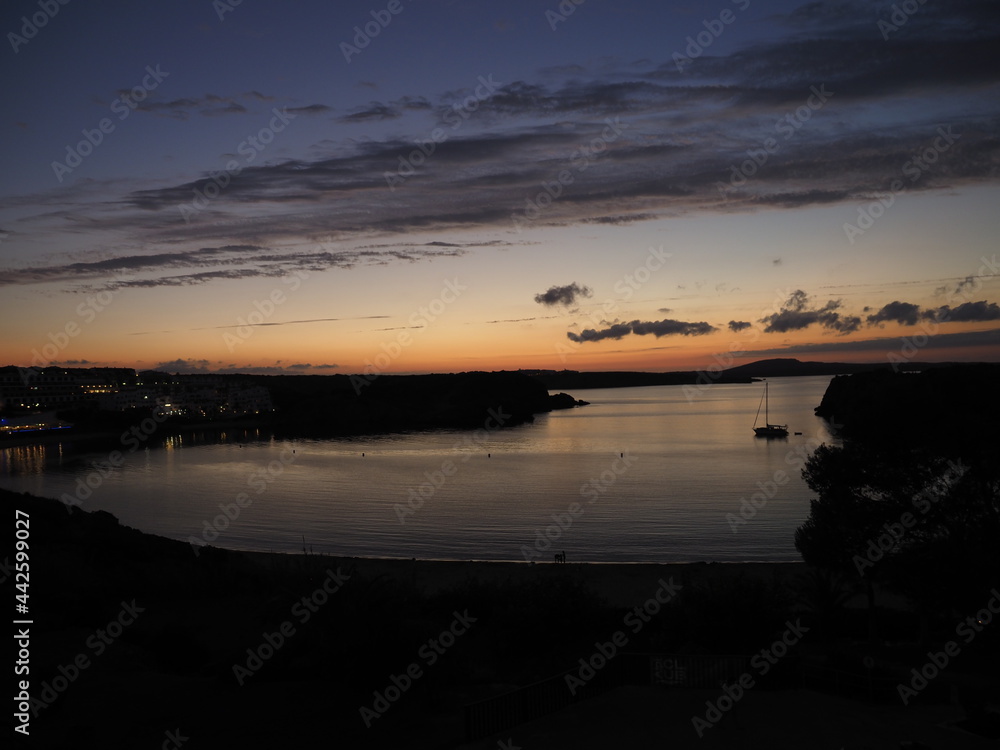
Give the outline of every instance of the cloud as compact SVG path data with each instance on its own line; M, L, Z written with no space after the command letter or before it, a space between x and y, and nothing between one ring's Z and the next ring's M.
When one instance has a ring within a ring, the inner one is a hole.
M252 327L264 327L331 322L361 320L384 319L392 317L388 315L372 315L367 316L336 318L327 318L281 321L269 321L257 323L244 322L236 324L232 324L182 329L188 331L215 330ZM145 335L155 333L173 333L177 331L139 331L129 335Z
M389 105L374 102L366 107L360 108L351 113L337 118L337 121L343 123L361 123L375 121L380 121L398 118L402 116L402 112L398 109Z
M742 352L741 358L784 356L792 354L806 354L864 352L873 352L894 353L900 357L904 347L912 347L914 343L906 338L896 337L884 337L875 339L864 339L856 341L832 341L793 345ZM929 336L921 351L960 348L984 348L983 356L985 360L995 360L995 353L1000 347L1000 328L983 331L948 333L940 333Z
M860 317L842 314L836 311L841 307L841 300L830 300L823 307L810 309L811 305L807 294L801 290L794 290L779 311L758 320L765 324L764 333L783 333L804 329L816 324L844 335L857 331L861 325Z
M283 365L281 360L276 361L273 365L253 365L249 363L242 367L231 363L214 362L204 359L178 359L172 361L159 363L152 369L163 372L186 374L244 374L267 375L294 375L299 374L308 369L319 370L340 368L338 364L320 364L296 363Z
M354 123L363 123L375 121L393 120L401 117L406 111L415 111L430 110L434 107L429 100L422 96L404 96L399 99L385 103L378 101L372 101L368 105L357 108L349 114L336 118L338 122L349 124Z
M321 104L313 104L308 106L296 107L288 107L284 108L286 112L295 115L300 115L313 116L326 113L332 110L329 106Z
M349 321L358 320L385 319L392 316L387 315L372 315L367 316L336 318L330 318L310 319L283 321L270 321L258 323L242 323L234 325L214 326L207 328L196 328L188 330L201 330L220 329L242 327L258 327L279 326L325 322Z
M593 292L589 287L580 285L575 282L565 286L558 286L554 285L544 292L535 295L534 299L536 303L548 306L553 306L558 304L569 306L574 305L579 297L591 297Z
M170 100L159 100L154 91L140 103L131 98L131 90L123 89L117 92L119 97L129 97L137 110L175 119L186 120L193 114L212 117L219 116L248 114L250 111L243 102L265 102L272 101L273 97L266 96L256 91L251 91L232 96L208 93L203 96L183 97ZM288 111L295 111L291 107Z
M982 300L980 301L963 303L954 308L946 305L937 308L921 310L918 305L906 302L894 301L882 307L877 313L867 316L868 325L877 325L887 322L895 322L905 326L914 326L921 320L932 320L940 322L979 322L1000 320L1000 307L995 303ZM967 284L968 279L959 283L959 288Z
M606 339L613 339L618 340L632 333L631 323L616 323L602 330L588 329L584 329L579 335L572 332L567 332L567 337L572 341L579 343L600 341Z
M514 319L504 319L484 321L488 324L508 323L529 322L537 320L551 319L560 316L537 316L533 317Z
M673 335L678 334L687 336L692 335L703 335L719 330L706 322L686 322L668 319L650 322L632 321L632 333L636 335L647 335L652 334L658 338L667 335Z
M577 334L567 331L567 336L570 340L578 343L600 341L606 339L620 339L630 334L639 335L653 335L658 338L668 335L680 335L691 336L704 335L719 330L705 322L688 322L667 319L659 321L642 321L636 320L626 323L615 323L602 330L586 329Z
M957 285L955 289L955 295L961 293L966 286L971 286L974 284L980 283L976 276L968 276L960 281Z
M184 374L207 373L211 364L208 360L183 359L179 358L175 360L158 363L153 369L159 371Z
M874 23L891 10L858 1L828 4L809 3L773 19L786 34L743 48L715 49L679 72L666 47L658 60L565 65L503 83L454 129L445 119L460 93L414 89L391 99L365 102L366 94L339 120L365 128L365 138L352 131L282 161L273 155L243 166L217 198L188 223L178 220L178 209L211 183L208 169L150 187L96 186L72 175L68 188L20 198L23 217L3 225L18 237L85 252L113 234L140 248L241 245L284 247L320 236L403 236L410 231L513 230L512 215L528 226L616 225L675 216L795 210L803 206L869 202L901 179L908 193L994 184L1000 153L1000 98L984 95L1000 81L1000 37L994 4L985 2L927 3L886 43ZM267 97L255 91L237 95L203 94L158 101L153 93L139 110L182 119L206 113L233 114L240 106L254 112ZM169 284L180 285L270 273L269 264L229 268L177 267ZM412 175L390 192L386 179L436 126L448 136ZM807 124L786 137L775 124L805 106L813 85L833 91L830 107L812 113ZM943 121L960 136L915 183L902 170L934 144ZM564 170L574 178L538 216L528 220L525 203ZM733 184L731 170L770 137L780 145L749 179ZM849 329L854 322L828 312L829 330ZM366 127L377 122L391 123L392 135ZM320 103L291 110L327 114ZM53 230L39 234L37 217L43 215Z
M651 213L638 213L634 214L623 214L595 217L584 220L590 223L613 225L625 225L637 222L658 218L657 214Z
M145 255L129 255L90 261L80 261L58 265L0 270L0 285L31 284L56 281L79 283L74 291L112 290L126 288L178 287L196 285L218 280L284 276L335 269L349 269L358 266L381 265L400 261L415 262L443 257L459 257L467 252L461 247L430 245L420 247L400 245L372 245L348 249L339 249L331 243L324 243L328 250L278 251L255 245L231 245ZM165 273L175 269L188 271L173 275Z
M746 329L751 327L752 323L746 321L742 321L730 320L728 323L728 327L730 331L735 332L739 332Z
M200 114L207 116L216 116L234 114L244 114L249 111L243 105L236 102L232 102L223 107L203 109Z
M898 301L894 301L885 305L877 312L866 317L868 325L877 325L886 322L896 322L903 325L911 326L916 324L920 315L919 306L914 304Z
M1000 307L995 303L985 301L967 302L953 308L945 305L933 310L925 310L920 316L926 319L931 319L939 321L958 322L975 322L1000 320Z

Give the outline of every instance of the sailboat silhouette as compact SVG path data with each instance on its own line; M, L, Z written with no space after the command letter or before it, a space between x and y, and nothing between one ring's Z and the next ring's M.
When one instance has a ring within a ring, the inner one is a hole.
M765 411L765 426L761 427L757 427L757 419L759 418L760 404L759 405L753 428L757 437L787 437L788 433L787 425L773 425L768 422L768 384L765 380L765 390L762 396L762 401Z

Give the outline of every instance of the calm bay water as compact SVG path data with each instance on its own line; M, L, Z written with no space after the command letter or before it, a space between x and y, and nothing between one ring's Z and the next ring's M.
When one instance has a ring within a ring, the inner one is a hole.
M151 438L130 453L132 443L117 446L126 462L101 479L93 463L107 463L110 448L90 449L71 443L0 450L0 486L50 497L75 494L82 481L97 485L81 507L111 512L125 525L179 540L218 533L212 544L235 549L301 551L304 544L314 552L341 555L520 561L545 530L558 537L538 560L551 560L553 551L565 550L570 562L785 561L800 559L793 545L794 530L808 516L810 493L799 475L803 460L820 442L834 443L823 421L814 416L830 377L772 378L770 386L771 419L803 434L777 440L756 439L751 428L764 384L714 385L689 397L681 386L588 390L573 393L592 405L535 417L535 423L492 432L443 431L335 440L274 440L265 435ZM766 503L748 523L733 527L726 518L763 487L770 490ZM235 520L220 518L220 504L229 504ZM569 515L574 502L581 512Z

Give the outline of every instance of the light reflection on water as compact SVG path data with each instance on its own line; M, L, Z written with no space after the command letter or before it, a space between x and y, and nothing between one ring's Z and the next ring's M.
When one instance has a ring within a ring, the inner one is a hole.
M582 509L540 560L562 549L571 561L794 560L793 533L808 513L809 492L798 474L804 457L820 442L832 442L824 423L812 414L830 378L771 379L771 417L804 434L779 440L757 439L751 429L762 385L715 385L689 400L680 386L590 390L573 394L591 402L590 406L538 416L534 423L494 432L442 431L330 440L275 440L262 430L158 438L155 434L133 451L124 445L96 448L67 443L0 450L0 484L8 489L48 496L77 495L85 509L110 511L127 525L180 540L222 529L214 543L229 548L300 551L304 543L316 553L457 559L520 559L557 516L565 521L573 502ZM789 476L753 519L733 533L726 514L739 515L741 501L784 474ZM115 447L124 454L120 467L109 466L109 454ZM408 497L424 503L412 513L406 505ZM226 519L219 504L238 517Z

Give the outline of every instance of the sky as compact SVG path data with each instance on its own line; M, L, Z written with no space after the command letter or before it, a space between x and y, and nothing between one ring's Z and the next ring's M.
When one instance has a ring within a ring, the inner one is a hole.
M1000 361L1000 6L995 2L860 2L608 0L462 0L101 2L7 2L0 17L3 113L0 152L0 364L153 368L175 372L331 373L440 372L511 369L666 370L732 366L770 357L852 362Z

